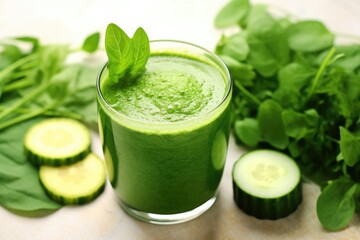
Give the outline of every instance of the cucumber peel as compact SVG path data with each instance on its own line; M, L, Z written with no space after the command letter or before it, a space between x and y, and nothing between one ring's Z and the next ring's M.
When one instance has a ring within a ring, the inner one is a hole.
M94 154L90 153L85 159L69 165L56 167L52 166L40 166L39 173L40 180L48 196L55 201L62 204L72 204L70 205L87 203L98 197L103 191L105 187L105 182L106 176L104 162Z
M232 178L233 176L233 186L234 200L238 207L248 214L260 219L269 219L274 220L288 216L297 209L302 200L301 172L295 161L283 153L271 150L256 150L245 154L236 161L233 167Z
M90 132L86 126L76 120L65 118L49 118L51 119L46 119L32 126L27 132L24 139L24 147L28 160L36 165L41 165L60 166L73 163L85 158L91 152L91 139Z

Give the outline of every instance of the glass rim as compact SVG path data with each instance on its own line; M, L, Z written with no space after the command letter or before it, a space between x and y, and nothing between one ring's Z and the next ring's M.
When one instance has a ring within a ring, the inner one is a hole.
M223 60L219 56L203 47L199 46L195 44L184 41L178 40L171 40L166 39L162 40L152 40L148 42L153 43L169 43L180 44L186 46L186 45L200 50L206 54L210 55L214 59L209 59L220 68L224 75L224 79L229 81L225 84L227 85L226 91L223 97L219 103L208 111L201 114L193 118L178 121L170 122L158 122L143 120L128 116L122 113L115 110L105 99L102 93L101 88L101 79L102 75L108 64L108 61L102 66L97 76L96 81L96 87L97 95L101 102L111 113L113 115L117 117L121 117L133 122L143 123L150 124L154 126L171 126L173 125L190 123L197 119L200 119L207 116L211 114L222 106L230 96L232 92L233 84L233 79L232 79L228 68Z

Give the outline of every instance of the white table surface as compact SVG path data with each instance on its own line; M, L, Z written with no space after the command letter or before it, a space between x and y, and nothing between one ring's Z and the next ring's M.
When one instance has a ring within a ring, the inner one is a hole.
M38 216L30 216L18 215L0 207L0 240L31 239L83 239L87 240L100 239L220 239L360 239L360 218L356 216L349 227L343 231L335 233L326 232L320 225L316 217L315 206L319 190L317 186L310 184L304 184L304 200L299 209L290 217L277 221L261 221L246 215L236 208L232 200L231 173L232 163L245 151L234 144L231 138L225 172L221 183L219 199L211 209L198 218L190 222L171 226L159 226L141 222L126 215L117 204L109 183L103 194L92 203L77 207L65 207L51 214ZM80 45L85 36L96 31L104 32L108 23L114 22L131 34L141 25L152 39L176 39L190 42L213 50L221 32L213 27L213 20L218 10L228 1L224 0L58 0L0 0L0 39L13 36L33 35L38 37L45 43L59 42ZM292 12L301 18L318 19L326 23L332 31L360 35L360 0L264 0L255 2L264 2ZM99 139L94 135L94 151L101 155Z

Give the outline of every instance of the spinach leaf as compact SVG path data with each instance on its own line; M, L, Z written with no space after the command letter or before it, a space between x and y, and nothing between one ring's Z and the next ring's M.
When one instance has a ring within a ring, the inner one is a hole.
M268 48L268 47L264 41L264 39L253 36L249 36L248 39L250 50L248 61L261 76L268 77L273 76L281 66L278 62L276 58L273 54L272 50Z
M316 72L316 69L303 65L297 62L293 62L289 64L280 69L279 70L278 72L279 88L293 88L300 92L303 88L307 86L309 83L310 78L315 76Z
M33 211L42 209L55 210L62 206L49 199L42 187L38 177L38 171L33 165L28 162L25 156L22 143L25 132L30 126L40 119L35 119L33 120L27 121L2 131L0 131L0 163L1 167L0 172L0 205L12 210Z
M249 0L232 0L226 5L221 9L215 18L215 22L214 23L217 28L222 28L237 24L245 18L249 10L250 6Z
M236 80L240 80L242 84L242 85L249 86L253 85L251 80L257 75L253 69L252 65L243 63L238 61L227 55L221 55L222 60L223 60L231 72L232 73L232 77Z
M263 138L271 145L277 148L281 149L285 149L289 142L286 132L282 116L283 109L281 107L278 103L270 99L263 101L259 107L258 117L257 115L258 125Z
M319 124L319 116L316 111L317 110L311 109L309 110L308 110L303 113L296 112L293 110L284 110L282 114L283 120L287 135L297 140L303 139L311 137L315 137L314 136L318 130Z
M335 38L333 34L325 27L323 23L318 21L308 20L306 21L301 21L296 23L292 25L288 28L288 40L290 48L297 51L312 52L322 50L332 46Z
M51 116L71 117L93 125L97 122L95 79L99 69L88 67L82 64L65 64L66 60L72 51L68 45L63 44L41 45L38 39L29 37L14 38L14 44L2 48L0 58L0 104L0 205L12 210L29 211L34 211L42 209L55 210L62 206L50 200L45 193L38 178L38 170L28 162L25 156L22 143L25 132L31 125L44 117ZM32 44L30 52L22 52L16 44L20 41Z
M46 116L56 116L71 117L92 124L96 123L96 119L91 115L96 115L96 101L95 80L97 73L97 69L75 64L65 64L65 61L71 52L69 45L63 44L40 45L36 38L24 38L15 40L20 41L28 41L37 46L29 53L24 54L18 59L0 71L0 89L2 92L0 100L0 130L41 115Z
M235 133L238 138L245 144L252 147L257 145L260 142L261 138L257 120L255 119L247 118L245 119L236 121L234 127Z
M246 39L246 35L242 32L233 35L227 38L224 38L218 46L217 45L216 53L220 55L224 55L232 58L238 61L242 61L246 59L248 55L249 51L249 46Z
M350 73L354 73L359 69L360 65L360 45L352 44L347 45L337 46L336 51L337 54L343 54L343 57L334 62L334 65L342 67L344 69Z
M268 34L272 34L272 31L275 30L280 27L277 22L267 10L267 6L265 5L254 5L250 10L248 15L247 18L247 27L246 29L249 35L252 35L260 37L265 35Z
M42 74L41 81L48 82L52 76L58 72L62 67L68 55L70 50L68 45L62 44L56 44L52 45L49 45L41 47L39 51L39 69L41 76Z
M93 126L97 124L97 117L96 94L96 88L94 84L94 77L97 75L98 69L89 67L83 65L77 64L76 64L65 67L59 74L53 77L68 79L69 83L68 84L66 94L61 100L60 104L57 106L56 111L58 116L71 117L76 118Z
M340 127L340 150L345 162L348 166L353 167L360 159L360 140L358 136L356 136L343 127Z
M271 77L283 66L289 62L289 49L287 44L286 31L274 19L266 10L263 6L258 6L252 8L248 18L248 33L247 39L250 49L249 55L247 60L263 77Z
M330 230L335 231L339 230L347 226L351 220L355 212L355 201L354 196L359 186L349 179L344 178L342 179L338 179L332 182L327 186L324 189L321 193L317 201L316 207L317 215L322 225L326 228Z

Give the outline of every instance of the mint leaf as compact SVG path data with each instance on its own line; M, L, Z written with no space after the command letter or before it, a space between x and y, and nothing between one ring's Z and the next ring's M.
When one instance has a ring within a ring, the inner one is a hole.
M82 50L86 51L87 52L91 53L95 52L98 48L100 39L100 35L99 31L88 36L84 41L82 46Z
M145 70L145 66L150 54L150 48L149 41L148 37L146 33L142 28L138 28L135 33L132 39L132 43L134 51L133 50L133 55L134 61L130 74L133 78L137 77L137 75Z
M142 28L138 28L133 37L133 39L129 38L127 34L119 27L112 23L107 26L105 41L105 46L106 52L108 56L109 62L108 61L109 77L114 82L120 81L124 78L132 79L136 78L139 74L145 70L145 66L147 61L150 54L149 40L146 33Z
M105 47L107 55L109 60L108 64L109 74L109 78L112 80L117 81L125 76L133 64L133 49L131 45L131 40L123 30L116 25L111 23L107 27L105 39Z

